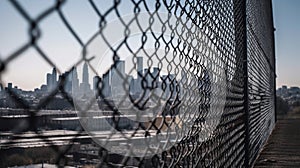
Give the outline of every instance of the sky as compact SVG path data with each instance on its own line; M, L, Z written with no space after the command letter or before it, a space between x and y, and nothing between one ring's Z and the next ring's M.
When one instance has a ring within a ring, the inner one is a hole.
M75 39L59 17L58 13L55 12L49 15L38 24L41 31L41 38L39 38L37 44L56 66L58 71L64 72L71 69L74 64L81 60L82 56L82 47ZM30 90L37 88L46 83L46 73L50 73L52 70L52 66L45 61L37 52L34 48L30 48L18 57L9 63L1 77L1 81L5 86L7 82L12 82L14 86L18 86L23 89ZM21 15L9 1L1 0L0 5L0 59L4 60L15 51L20 48L30 40L28 35L30 26ZM70 24L83 42L86 43L89 39L98 29L99 18L87 1L77 0L72 0L72 3L68 2L62 6L62 10ZM42 12L51 6L55 5L56 1L52 0L43 1L37 0L21 0L23 1L18 1L24 10L28 13L31 18L35 19ZM113 1L108 1L97 1L96 5L98 6L100 10L105 11L112 6ZM106 19L111 20L116 16L109 15ZM119 12L128 13L125 8Z
M275 29L276 27L275 36L276 53L277 77L277 88L283 85L292 86L300 86L300 35L300 0L273 0L273 10Z
M62 21L57 12L53 12L40 22L38 24L41 35L37 42L37 44L45 54L55 65L59 72L64 72L71 69L76 63L82 59L82 48L80 44L69 31ZM5 71L0 77L2 85L6 86L10 81L13 85L26 90L32 90L46 83L46 73L52 73L52 66L43 59L32 46L7 65ZM29 35L30 25L9 1L0 1L0 60L6 59L30 40ZM88 1L77 0L68 1L61 7L64 14L69 23L84 44L86 44L92 38L99 28L99 17ZM18 1L21 7L26 11L30 18L35 19L44 11L48 8L55 5L56 1L52 0L43 1L37 0L24 0ZM103 32L115 47L119 43L114 36L123 36L124 31L124 27L119 21L115 22L118 18L117 13L113 11L106 16L107 25ZM88 46L86 51L88 51L87 58L94 56L100 60L94 59L94 65L100 64L107 68L111 63L101 59L101 55L91 55L100 50L102 51L97 53L112 54L105 51L110 49L106 46L103 50L103 39L100 43L97 36ZM121 3L118 8L118 11L121 16L126 18L129 14L133 15L132 11L134 8L134 3ZM94 1L99 10L103 13L113 6L114 1L100 0L102 1ZM148 2L150 12L154 10L155 4L153 0ZM81 64L77 68L79 77L81 77ZM90 84L92 81L92 77L95 73L90 72ZM140 20L148 21L148 19L140 16ZM142 46L138 44L133 47ZM124 60L130 58L123 58ZM140 10L145 11L145 9ZM123 53L122 55L127 55Z
M300 78L296 76L300 71L300 59L299 54L300 40L300 24L299 20L300 12L300 0L273 0L274 25L276 29L275 36L276 53L277 87L282 85L295 86L300 86ZM61 73L69 69L82 58L82 48L63 23L57 13L53 13L39 23L39 27L42 32L42 36L38 41L38 45L55 64ZM5 72L1 74L0 79L5 86L7 82L11 82L23 89L30 90L37 88L46 83L46 73L52 72L52 68L32 47L7 65ZM1 0L0 5L0 59L4 60L15 51L29 41L28 34L30 25L17 11L9 1ZM80 38L85 43L91 38L98 29L99 18L87 1L77 0L72 0L72 3L68 2L62 7L63 12L73 28ZM20 4L28 13L31 18L36 18L39 14L50 6L55 4L54 0L43 1L37 0L21 0ZM113 1L104 1L95 1L100 10L104 11L111 7ZM133 7L127 4L127 6L119 7L121 15L127 15ZM113 13L107 16L108 21L113 22L117 16ZM112 27L111 31L118 31L118 27Z

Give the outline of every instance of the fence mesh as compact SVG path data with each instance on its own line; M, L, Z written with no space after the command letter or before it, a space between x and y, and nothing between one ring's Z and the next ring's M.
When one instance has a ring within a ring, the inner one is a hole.
M50 5L43 8L38 5L33 7L39 9L35 16L24 2L12 0L4 3L12 9L7 12L17 14L28 27L27 42L14 46L12 52L1 52L4 48L0 48L0 65L2 86L6 86L5 77L9 71L14 71L14 62L23 57L27 57L26 52L34 51L47 66L54 67L59 76L57 83L50 88L50 82L42 88L29 92L8 86L1 89L1 120L8 125L1 127L0 163L1 167L39 163L55 164L59 166L76 166L91 165L99 167L251 167L275 125L275 67L272 7L271 1L207 0L165 0L149 1L145 0L85 1L85 7L75 8L83 10L71 11L73 1L57 0ZM49 19L56 21L53 25L54 32L58 21L72 39L67 42L53 40L67 50L75 50L80 57L59 58L55 55L49 54L48 50L57 50L40 41L49 36L43 31ZM95 31L89 34L80 32L82 24L88 27L97 25ZM19 44L19 37L2 38L1 45L11 40ZM37 66L32 59L23 63L22 66ZM91 20L80 19L86 12L92 13ZM82 74L82 83L78 85L77 70ZM69 64L73 62L71 68L61 68L63 63ZM85 83L93 75L93 84ZM76 43L74 48L68 46L69 42ZM0 17L7 22L10 17ZM80 25L73 20L80 20ZM54 106L59 109L50 110Z

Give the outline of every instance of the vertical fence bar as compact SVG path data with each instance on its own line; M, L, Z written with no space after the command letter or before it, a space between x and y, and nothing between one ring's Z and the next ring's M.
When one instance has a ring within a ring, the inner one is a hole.
M275 47L275 39L274 35L276 30L274 26L273 9L273 4L271 0L270 0L270 4L271 16L271 24L273 27L273 36L271 37L272 39L271 38L272 43L273 47L272 45L273 53L273 59L274 59L272 63L273 69L273 76L274 80L273 78L274 86L273 85L274 92L273 94L274 98L274 108L275 106L274 110L275 110L274 114L275 122L277 122L277 106L276 89L276 77L277 79L276 70L276 61L275 52L276 54Z
M248 74L248 65L247 44L247 29L246 0L234 0L234 9L235 31L235 35L236 49L235 51L238 61L240 61L242 66L243 66L243 81L244 101L244 105L243 103L244 109L244 153L245 151L244 160L244 167L248 168L249 166L249 159L250 155L249 146L250 137L249 130L249 116L250 118L249 109L249 90L248 85L249 87Z

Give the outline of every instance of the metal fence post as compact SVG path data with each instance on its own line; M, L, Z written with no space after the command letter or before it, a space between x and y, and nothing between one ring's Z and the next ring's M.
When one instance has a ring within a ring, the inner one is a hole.
M234 0L234 12L235 28L236 54L237 58L240 62L240 63L243 67L243 79L244 101L244 132L244 153L245 151L244 160L244 167L248 168L249 166L249 159L250 155L249 146L250 137L249 130L249 116L250 118L249 109L249 90L248 85L249 87L248 74L248 65L247 44L247 23L246 4L246 0Z
M274 74L273 78L275 79L273 79L274 85L273 87L274 91L274 108L275 112L274 114L275 122L277 122L277 106L276 89L276 80L277 76L276 71L276 65L275 61L276 63L275 51L276 53L275 48L275 38L274 36L276 29L277 28L273 27L273 36L272 37L271 36L272 40L273 55L274 53L273 57L274 61L273 59L273 76ZM273 4L272 1L270 1L271 13L273 13L273 9L272 8ZM274 19L272 14L271 16L271 21L273 26L274 26Z

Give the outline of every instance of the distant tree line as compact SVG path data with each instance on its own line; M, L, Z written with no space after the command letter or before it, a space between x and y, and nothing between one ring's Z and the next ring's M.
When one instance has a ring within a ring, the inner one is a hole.
M287 114L287 113L290 109L288 102L283 99L282 98L277 96L276 99L276 106L277 114Z

